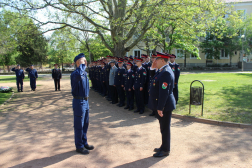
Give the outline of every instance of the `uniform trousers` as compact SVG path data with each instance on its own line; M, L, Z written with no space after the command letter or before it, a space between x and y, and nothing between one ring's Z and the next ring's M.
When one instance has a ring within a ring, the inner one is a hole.
M54 79L55 89L56 90L60 90L60 79Z
M107 90L105 82L102 81L101 83L102 89L102 95L105 96L107 91L105 90Z
M140 88L136 89L135 90L135 96L136 100L137 110L141 111L139 112L144 112L145 108L144 101L144 90L140 91Z
M30 78L30 86L32 90L35 90L36 88L36 78Z
M173 93L176 101L176 105L178 101L178 84L175 84L173 89Z
M87 140L87 132L89 124L89 109L88 100L74 99L73 100L73 106L74 124L74 129L75 145L77 149L82 148L86 145L88 145Z
M149 82L146 82L144 89L144 104L148 104L149 96L149 91L148 93L149 86Z
M16 78L17 90L19 91L23 91L23 79L21 78Z
M109 99L110 98L111 99L109 85L109 81L105 81L106 87L106 93Z
M110 85L110 91L111 95L112 103L118 103L118 96L116 87L112 85Z
M116 85L117 90L120 101L119 99L119 103L122 105L126 104L125 103L125 92L123 88L123 87L120 86L122 85Z
M132 88L131 91L126 90L127 103L127 107L128 107L133 109L134 107L134 92Z
M172 111L164 111L163 113L163 117L160 117L158 113L156 111L156 116L159 121L160 126L160 130L162 138L162 143L160 147L161 150L165 152L169 152L170 150L170 127Z

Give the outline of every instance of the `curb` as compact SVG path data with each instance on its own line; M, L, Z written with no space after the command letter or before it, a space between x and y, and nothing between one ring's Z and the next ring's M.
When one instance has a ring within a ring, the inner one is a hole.
M215 125L222 126L234 127L243 128L248 128L252 129L252 125L248 124L237 123L229 122L224 122L215 120L205 119L199 118L188 116L181 115L177 114L172 114L172 117L175 118L179 119L188 120L190 121L202 123Z
M0 107L4 106L6 104L11 100L14 95L14 91L12 91L12 94L10 98L3 103Z

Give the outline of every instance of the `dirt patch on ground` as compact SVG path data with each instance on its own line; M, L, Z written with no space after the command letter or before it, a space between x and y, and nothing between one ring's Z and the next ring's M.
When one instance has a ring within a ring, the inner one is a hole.
M223 167L252 167L252 161L251 155L252 147L252 130L217 126L190 122L177 119L172 119L171 132L171 152L170 156L163 158L153 158L153 149L160 146L161 138L158 122L154 117L149 117L147 112L143 115L136 114L123 109L111 104L98 94L92 91L90 93L90 125L88 133L88 139L89 143L95 146L95 150L90 152L87 156L80 155L75 152L73 125L72 99L69 79L61 80L62 91L54 92L54 85L52 80L38 81L37 92L32 92L29 88L29 82L25 82L24 87L24 92L15 94L15 98L11 100L8 104L0 108L0 167L89 167L93 168L116 167L124 168L135 167L139 168L152 167ZM15 87L15 84L7 84L11 86Z

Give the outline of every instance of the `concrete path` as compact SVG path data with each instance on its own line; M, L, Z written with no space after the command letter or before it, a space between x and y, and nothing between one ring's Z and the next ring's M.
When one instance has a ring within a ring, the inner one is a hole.
M178 168L225 167L229 168L238 167L247 168L252 167L252 129L245 129L224 127L190 122L177 119L172 119L171 134L171 151L170 156L163 158L153 158L153 149L160 146L161 138L158 121L153 117L149 117L147 112L143 115L136 114L110 104L96 93L92 91L90 93L90 126L88 132L88 142L96 147L89 155L84 156L76 153L74 144L73 127L72 97L70 91L70 83L69 79L61 80L62 92L54 92L54 85L52 80L42 81L37 82L38 87L36 92L29 91L29 82L24 83L24 93L17 93L15 98L6 105L0 108L0 167L27 168L33 168L47 167L54 168L65 167L69 168L74 167L82 168L86 167L91 168L105 168L109 167L126 168L145 168L149 167L166 168ZM7 84L15 87L15 84Z

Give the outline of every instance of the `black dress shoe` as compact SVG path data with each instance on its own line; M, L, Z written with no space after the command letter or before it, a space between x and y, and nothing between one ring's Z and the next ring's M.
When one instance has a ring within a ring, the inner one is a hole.
M160 157L169 156L169 152L160 151L154 154L153 153L153 157Z
M59 88L58 91L61 91Z
M129 108L128 110L130 111L134 109L135 108Z
M159 152L160 150L160 148L156 148L155 147L154 152Z
M140 112L141 111L137 109L137 110L134 111L134 113Z
M87 154L89 154L89 151L87 149L83 148L80 148L75 150L77 151L75 152L86 155Z
M123 109L129 109L129 107L127 106Z
M149 116L155 116L155 113L153 111L150 115L149 113Z
M84 147L88 150L93 150L94 148L94 146L92 145L85 145Z
M120 106L120 104L117 104L117 106Z
M125 104L120 104L119 107L121 107L125 106Z
M143 114L144 112L145 111L140 111L139 114Z

